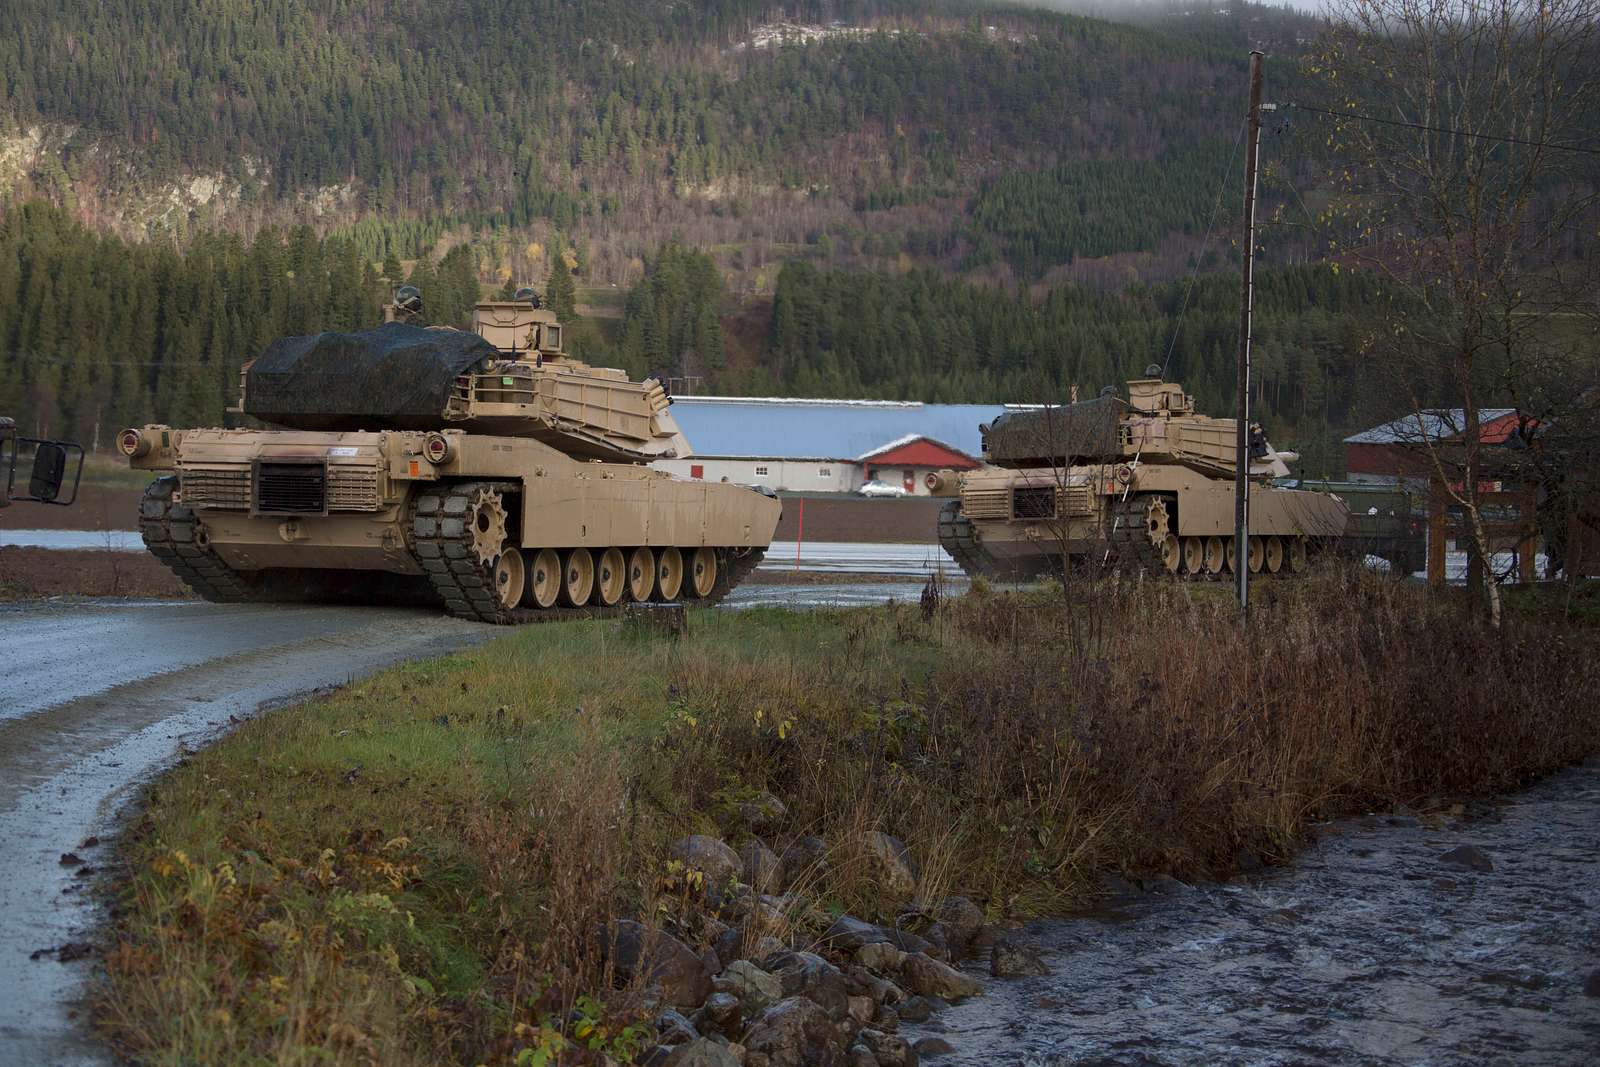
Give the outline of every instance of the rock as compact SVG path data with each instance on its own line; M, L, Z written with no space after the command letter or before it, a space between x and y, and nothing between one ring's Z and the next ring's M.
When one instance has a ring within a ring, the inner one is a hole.
M944 924L951 936L950 949L957 955L963 955L970 950L971 942L985 922L983 911L968 898L960 896L948 896L938 905L934 912L935 919Z
M697 1029L689 1019L676 1010L670 1008L663 1011L656 1017L655 1026L659 1044L667 1046L681 1045L698 1039L700 1035Z
M741 1031L742 1021L742 1009L738 997L731 993L719 991L712 994L694 1017L693 1021L700 1032L705 1033L737 1034Z
M921 935L928 945L920 950L933 958L949 962L962 956L960 941L946 924L937 921L928 925Z
M741 1067L741 1061L728 1046L706 1038L700 1038L672 1050L663 1062L662 1067Z
M939 950L930 941L908 930L884 928L887 942L896 948L907 953L922 952L932 954L930 950Z
M915 894L917 875L908 847L899 839L881 831L868 831L862 835L861 841L871 869L883 893L891 899L908 900Z
M906 1040L900 1036L869 1028L861 1031L858 1039L869 1048L881 1067L915 1067L917 1060L917 1054Z
M758 840L752 839L742 845L739 852L743 880L759 892L765 892L778 887L780 881L781 865L778 855Z
M743 1040L751 1064L763 1063L770 1067L837 1067L844 1063L844 1046L838 1031L822 1007L805 997L788 997L768 1008L752 1026Z
M611 925L611 932L607 942L607 954L618 974L625 979L642 973L646 980L660 987L664 1003L674 1007L691 1008L703 1002L712 991L711 973L699 956L680 941L665 932L648 928L633 920L616 920Z
M870 996L877 1003L895 1003L905 998L905 992L894 983L875 974L858 964L852 964L845 969L846 976L851 986L852 991Z
M915 1042L913 1047L918 1056L924 1058L932 1058L952 1052L955 1048L943 1038L932 1036L919 1039Z
M855 951L867 945L890 943L891 932L879 926L844 914L834 921L825 932L822 939L826 946L845 952Z
M743 864L738 853L718 838L697 834L679 840L671 846L670 854L691 870L699 871L704 877L708 886L713 888L727 885L738 880L743 870Z
M884 1005L878 1008L873 1021L875 1028L890 1033L897 1031L899 1025L900 1017L896 1010Z
M880 942L863 945L856 952L856 960L863 966L880 973L890 973L899 972L907 953L888 943Z
M952 1002L983 993L983 987L979 982L948 965L921 953L907 955L902 971L908 986L914 993L925 996L937 996Z
M1110 904L1122 903L1135 899L1139 896L1139 888L1120 874L1107 873L1100 876L1098 885Z
M737 998L745 1015L752 1018L784 997L783 986L779 979L747 960L735 960L716 978L719 991L728 992Z
M845 977L841 971L819 956L806 952L782 952L763 960L764 965L782 984L783 992L786 997L802 996L816 1003L836 1022L847 1018L848 992Z
M799 883L811 884L815 882L830 869L827 859L828 847L820 837L808 836L796 841L783 852L780 861L779 886L785 890Z
M1441 862L1451 866L1483 872L1492 872L1494 868L1492 861L1484 852L1473 846L1463 845L1442 854L1439 858Z
M858 1043L851 1046L847 1054L847 1064L851 1067L878 1067L878 1062L871 1052L865 1045Z
M1035 947L1025 942L1010 938L1004 938L997 941L991 950L991 974L996 977L1005 978L1048 975L1050 971L1040 957Z
M900 1019L913 1023L923 1023L936 1012L948 1007L948 1003L939 997L913 996L898 1003L895 1009Z
M852 995L847 998L847 1015L858 1027L864 1026L873 1019L876 1009L876 1004L871 996L865 995Z
M1589 974L1585 980L1582 988L1585 996L1590 997L1600 998L1600 968Z
M744 957L744 938L742 929L738 927L727 927L716 935L712 945L721 965L719 971L735 961Z
M758 832L771 827L778 823L787 813L786 806L773 794L764 792L751 799L738 804L739 817L750 830Z

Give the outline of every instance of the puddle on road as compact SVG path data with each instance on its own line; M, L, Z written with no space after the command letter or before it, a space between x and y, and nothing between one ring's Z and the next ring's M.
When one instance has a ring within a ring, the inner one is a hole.
M1594 1063L1600 1046L1600 990L1584 991L1600 981L1600 759L1592 759L1469 821L1447 820L1434 830L1409 817L1374 817L1341 823L1294 864L1249 884L1180 887L1140 897L1107 916L1035 923L1026 932L1044 951L1052 976L989 983L986 995L949 1009L915 1033L940 1035L956 1047L940 1065L1293 1064L1561 1065ZM1440 858L1463 844L1478 849L1494 867L1484 872Z

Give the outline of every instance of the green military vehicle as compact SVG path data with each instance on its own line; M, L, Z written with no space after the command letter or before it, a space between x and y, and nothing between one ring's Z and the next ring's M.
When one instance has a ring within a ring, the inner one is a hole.
M1344 533L1336 541L1336 551L1357 558L1375 556L1387 561L1396 576L1409 576L1425 569L1427 557L1426 516L1416 506L1411 493L1403 486L1392 484L1306 479L1277 479L1273 485L1285 488L1329 494L1345 502L1349 509L1349 518Z

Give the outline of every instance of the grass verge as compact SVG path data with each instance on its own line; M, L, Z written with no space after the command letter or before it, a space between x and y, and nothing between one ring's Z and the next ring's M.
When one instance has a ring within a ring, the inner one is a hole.
M95 1017L116 1046L142 1063L564 1063L636 1051L642 1010L637 989L615 988L592 931L614 916L644 917L702 945L709 934L669 843L696 831L739 841L741 809L765 791L781 797L787 813L763 833L773 847L816 834L832 851L807 888L816 914L797 918L793 936L804 942L830 914L893 915L906 902L888 899L856 841L874 827L904 838L920 865L917 900L963 891L995 917L1055 911L1089 899L1102 873L1226 874L1242 848L1277 859L1291 855L1313 820L1387 804L1510 788L1597 749L1600 716L1589 697L1600 677L1595 634L1520 617L1497 635L1425 592L1353 573L1258 588L1252 630L1240 630L1225 595L1181 586L1110 584L1071 604L1059 595L974 594L933 606L799 614L773 610L695 613L688 638L634 636L614 621L524 628L474 652L398 668L314 702L257 718L154 785L125 847L129 864Z

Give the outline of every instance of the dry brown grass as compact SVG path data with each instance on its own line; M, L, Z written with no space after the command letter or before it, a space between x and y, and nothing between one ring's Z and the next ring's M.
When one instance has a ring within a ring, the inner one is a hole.
M807 872L775 932L807 940L836 911L891 918L905 903L884 897L858 838L876 828L906 839L920 865L919 900L965 892L994 914L1036 914L1086 900L1103 872L1226 875L1243 848L1275 860L1290 856L1314 819L1398 803L1507 789L1600 747L1596 635L1518 618L1497 635L1420 590L1335 571L1303 584L1262 583L1250 631L1242 630L1223 589L1109 583L1077 596L978 594L944 604L927 619L911 605L847 613L701 612L683 642L629 639L609 623L529 628L474 653L390 672L322 701L257 720L159 783L127 851L133 870L98 1018L119 1046L146 1062L500 1063L544 1046L577 1063L587 1043L625 1052L641 1017L636 989L615 989L593 930L616 915L643 916L699 946L709 939L701 891L665 858L671 840L698 831L740 842L739 802L771 790L789 809L766 839L777 850L809 833L829 842L827 859Z

